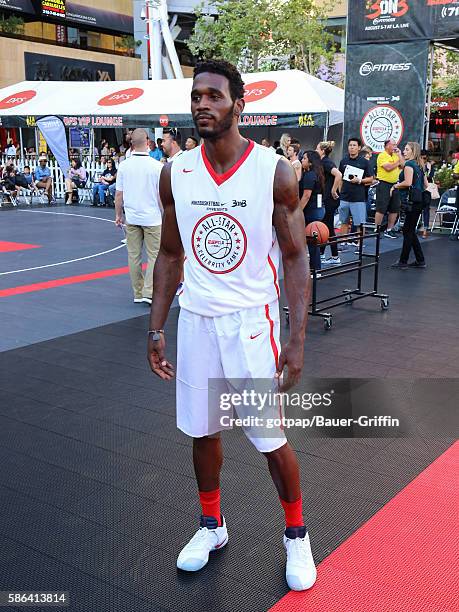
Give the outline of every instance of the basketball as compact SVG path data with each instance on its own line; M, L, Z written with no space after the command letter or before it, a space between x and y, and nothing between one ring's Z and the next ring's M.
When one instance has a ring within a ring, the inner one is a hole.
M314 221L306 226L306 237L314 242L318 244L324 244L328 242L329 236L329 230L327 226L322 222L318 221Z

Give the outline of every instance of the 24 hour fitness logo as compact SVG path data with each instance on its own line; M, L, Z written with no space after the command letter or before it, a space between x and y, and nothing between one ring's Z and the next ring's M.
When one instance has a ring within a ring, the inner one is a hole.
M225 213L215 212L208 214L200 219L195 226L191 239L193 252L199 264L214 274L221 274L228 273L234 270L241 264L245 257L247 249L247 237L241 224L234 217Z
M411 62L401 63L374 64L370 60L362 64L359 69L360 76L368 76L376 72L380 73L381 72L404 71L409 71L413 65Z
M374 152L380 152L384 150L384 141L392 139L398 144L402 139L404 128L403 119L398 110L388 105L379 105L369 110L363 117L360 130L362 139L365 145L369 146Z
M33 90L27 90L12 94L0 101L0 109L5 109L12 108L25 103L35 97L37 92Z
M98 101L98 105L103 106L111 106L118 105L133 101L143 95L144 90L140 88L130 88L118 91L105 96Z

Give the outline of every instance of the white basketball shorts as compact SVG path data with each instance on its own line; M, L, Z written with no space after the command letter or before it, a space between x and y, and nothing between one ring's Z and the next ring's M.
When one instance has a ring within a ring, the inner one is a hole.
M177 343L177 427L188 435L196 438L211 435L228 428L221 421L222 412L219 405L209 407L209 379L265 379L277 391L277 381L274 377L280 353L280 330L279 305L277 301L271 304L211 318L182 309L179 317ZM263 419L270 419L275 425L263 433L256 427L244 428L246 435L260 452L271 452L284 445L286 440L282 426L278 421L283 416L279 402L263 409ZM252 411L253 417L260 416L256 406L237 408L238 416L245 417Z

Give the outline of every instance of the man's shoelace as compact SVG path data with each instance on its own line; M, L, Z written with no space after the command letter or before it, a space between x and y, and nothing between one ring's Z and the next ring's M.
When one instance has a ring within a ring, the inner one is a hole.
M206 527L201 527L196 533L190 541L188 545L190 547L200 547L203 541L207 540L208 538L208 534L213 531L213 532L216 530L210 530ZM218 540L216 533L214 533L214 537Z

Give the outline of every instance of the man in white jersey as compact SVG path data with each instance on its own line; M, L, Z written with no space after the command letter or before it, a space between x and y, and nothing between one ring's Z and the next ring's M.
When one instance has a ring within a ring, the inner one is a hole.
M244 108L244 85L237 69L227 62L210 60L196 65L191 96L191 109L197 130L204 143L163 167L160 180L160 193L164 211L161 246L154 272L154 291L148 345L148 357L152 371L164 380L173 379L174 369L165 356L164 326L185 261L186 286L180 297L181 309L178 328L177 401L177 423L179 428L193 438L193 459L202 511L200 529L179 554L176 564L180 570L197 571L207 564L210 552L223 547L228 541L226 522L220 511L220 474L222 455L220 432L224 429L216 407L208 405L209 379L265 379L280 382L285 367L289 371L280 388L284 391L299 381L303 363L304 341L310 290L310 277L304 237L304 218L299 203L296 175L288 162L267 149L243 138L238 129L239 118ZM281 427L264 436L251 429L244 431L257 449L264 454L285 514L284 544L287 552L286 580L293 590L306 590L315 583L316 573L307 531L303 521L298 462L282 431ZM279 331L279 289L277 273L280 252L283 258L285 290L290 310L290 339L280 352Z

